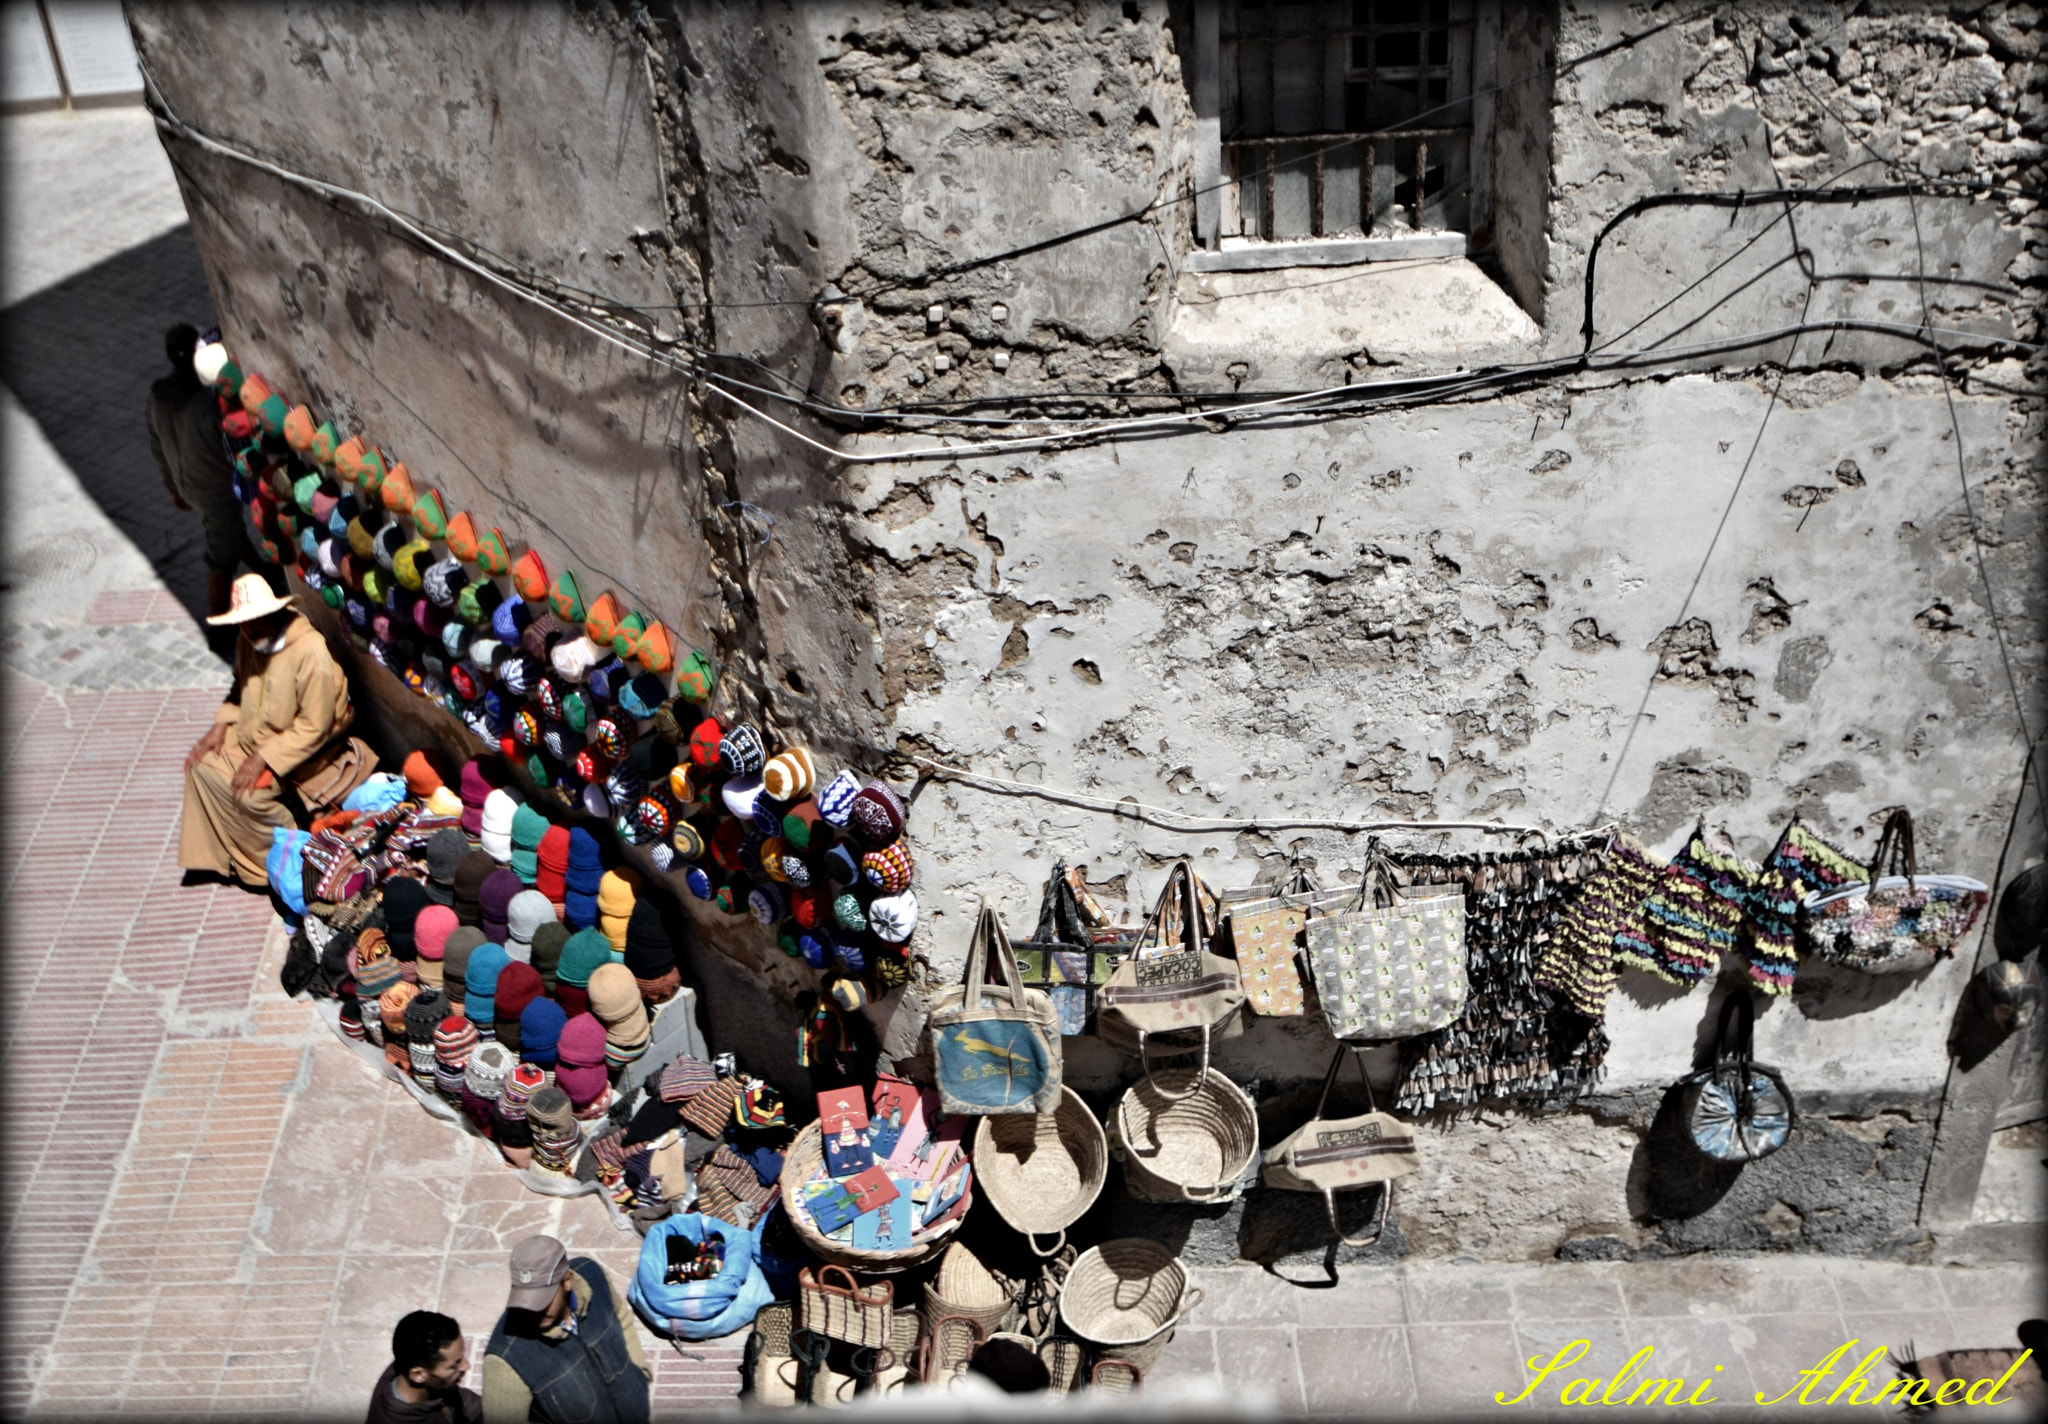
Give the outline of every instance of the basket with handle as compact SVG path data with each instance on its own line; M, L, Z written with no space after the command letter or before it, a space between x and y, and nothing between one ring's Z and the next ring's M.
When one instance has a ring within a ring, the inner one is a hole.
M877 1347L890 1345L894 1338L892 1326L894 1283L884 1281L862 1286L844 1266L825 1264L814 1270L808 1266L799 1272L799 1303L802 1329L812 1333L858 1346Z
M1065 1242L1065 1231L1097 1200L1105 1180L1109 1150L1103 1129L1085 1103L1072 1089L1065 1087L1053 1112L981 1118L974 1140L973 1159L982 1193L1008 1223L1024 1235L1040 1256L1056 1255ZM1039 1235L1056 1235L1050 1249L1039 1248Z
M825 1159L820 1123L814 1121L798 1131L787 1152L780 1183L782 1205L790 1223L803 1244L823 1260L869 1273L890 1274L926 1263L942 1251L966 1214L965 1210L914 1234L910 1246L886 1249L861 1248L827 1238L815 1225L803 1194L803 1185L824 1175ZM972 1183L966 1188L971 1206Z
M1108 1241L1083 1253L1069 1273L1060 1300L1060 1314L1069 1331L1092 1345L1097 1356L1118 1358L1144 1369L1156 1362L1176 1326L1201 1302L1204 1292L1188 1283L1183 1265L1167 1248L1143 1237Z
M1133 1179L1139 1195L1152 1200L1198 1202L1223 1200L1231 1196L1258 1151L1257 1113L1251 1099L1223 1074L1181 1069L1161 1071L1135 1083L1119 1101L1117 1125L1127 1179Z
M1014 1319L1015 1306L1010 1292L963 1243L956 1241L946 1247L935 1278L924 1286L924 1320L930 1323L949 1316L962 1316L976 1320L988 1333L1007 1329Z

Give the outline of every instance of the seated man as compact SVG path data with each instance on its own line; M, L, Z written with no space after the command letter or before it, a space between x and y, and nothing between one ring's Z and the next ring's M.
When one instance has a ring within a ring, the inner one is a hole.
M178 861L184 870L230 875L251 889L264 889L272 828L294 826L294 812L284 799L289 781L300 781L325 768L353 717L346 679L317 629L258 574L244 574L233 583L230 610L206 621L219 626L239 626L234 662L235 681L226 701L215 713L215 723L185 758L185 788Z
M482 1402L477 1392L460 1387L470 1365L459 1324L452 1317L429 1311L413 1311L399 1321L392 1338L393 1361L376 1381L365 1424L480 1424Z
M486 1344L482 1402L486 1424L525 1424L529 1421L605 1421L609 1424L644 1424L649 1418L649 1369L640 1340L637 1322L623 1295L614 1290L601 1265L586 1257L570 1258L560 1242L546 1235L523 1239L510 1254L511 1287L507 1307Z

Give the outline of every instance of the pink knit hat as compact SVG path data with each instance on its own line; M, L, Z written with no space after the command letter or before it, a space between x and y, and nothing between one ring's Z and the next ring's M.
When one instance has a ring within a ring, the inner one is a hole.
M458 927L459 922L452 908L436 904L421 910L415 922L414 937L418 954L421 959L436 961L443 959L445 944L449 936Z

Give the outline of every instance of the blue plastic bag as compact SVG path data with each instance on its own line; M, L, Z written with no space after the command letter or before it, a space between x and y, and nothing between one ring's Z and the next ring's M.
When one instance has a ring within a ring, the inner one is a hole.
M270 887L293 914L301 917L305 914L303 852L311 837L306 831L289 828L273 828L272 843L266 858L266 873Z
M758 1310L775 1298L754 1256L752 1233L716 1218L693 1213L674 1216L650 1226L628 1294L630 1302L652 1330L686 1341L701 1341L728 1335L749 1326ZM715 1237L723 1241L725 1263L717 1276L704 1280L667 1284L668 1240L677 1235L699 1244Z

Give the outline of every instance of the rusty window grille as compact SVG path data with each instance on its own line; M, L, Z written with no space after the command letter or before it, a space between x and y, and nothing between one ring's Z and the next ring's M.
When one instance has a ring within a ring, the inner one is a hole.
M1471 101L1476 0L1223 0L1220 21L1223 172L1232 180L1225 191L1223 232L1249 238L1296 238L1468 231L1471 210L1473 145Z

